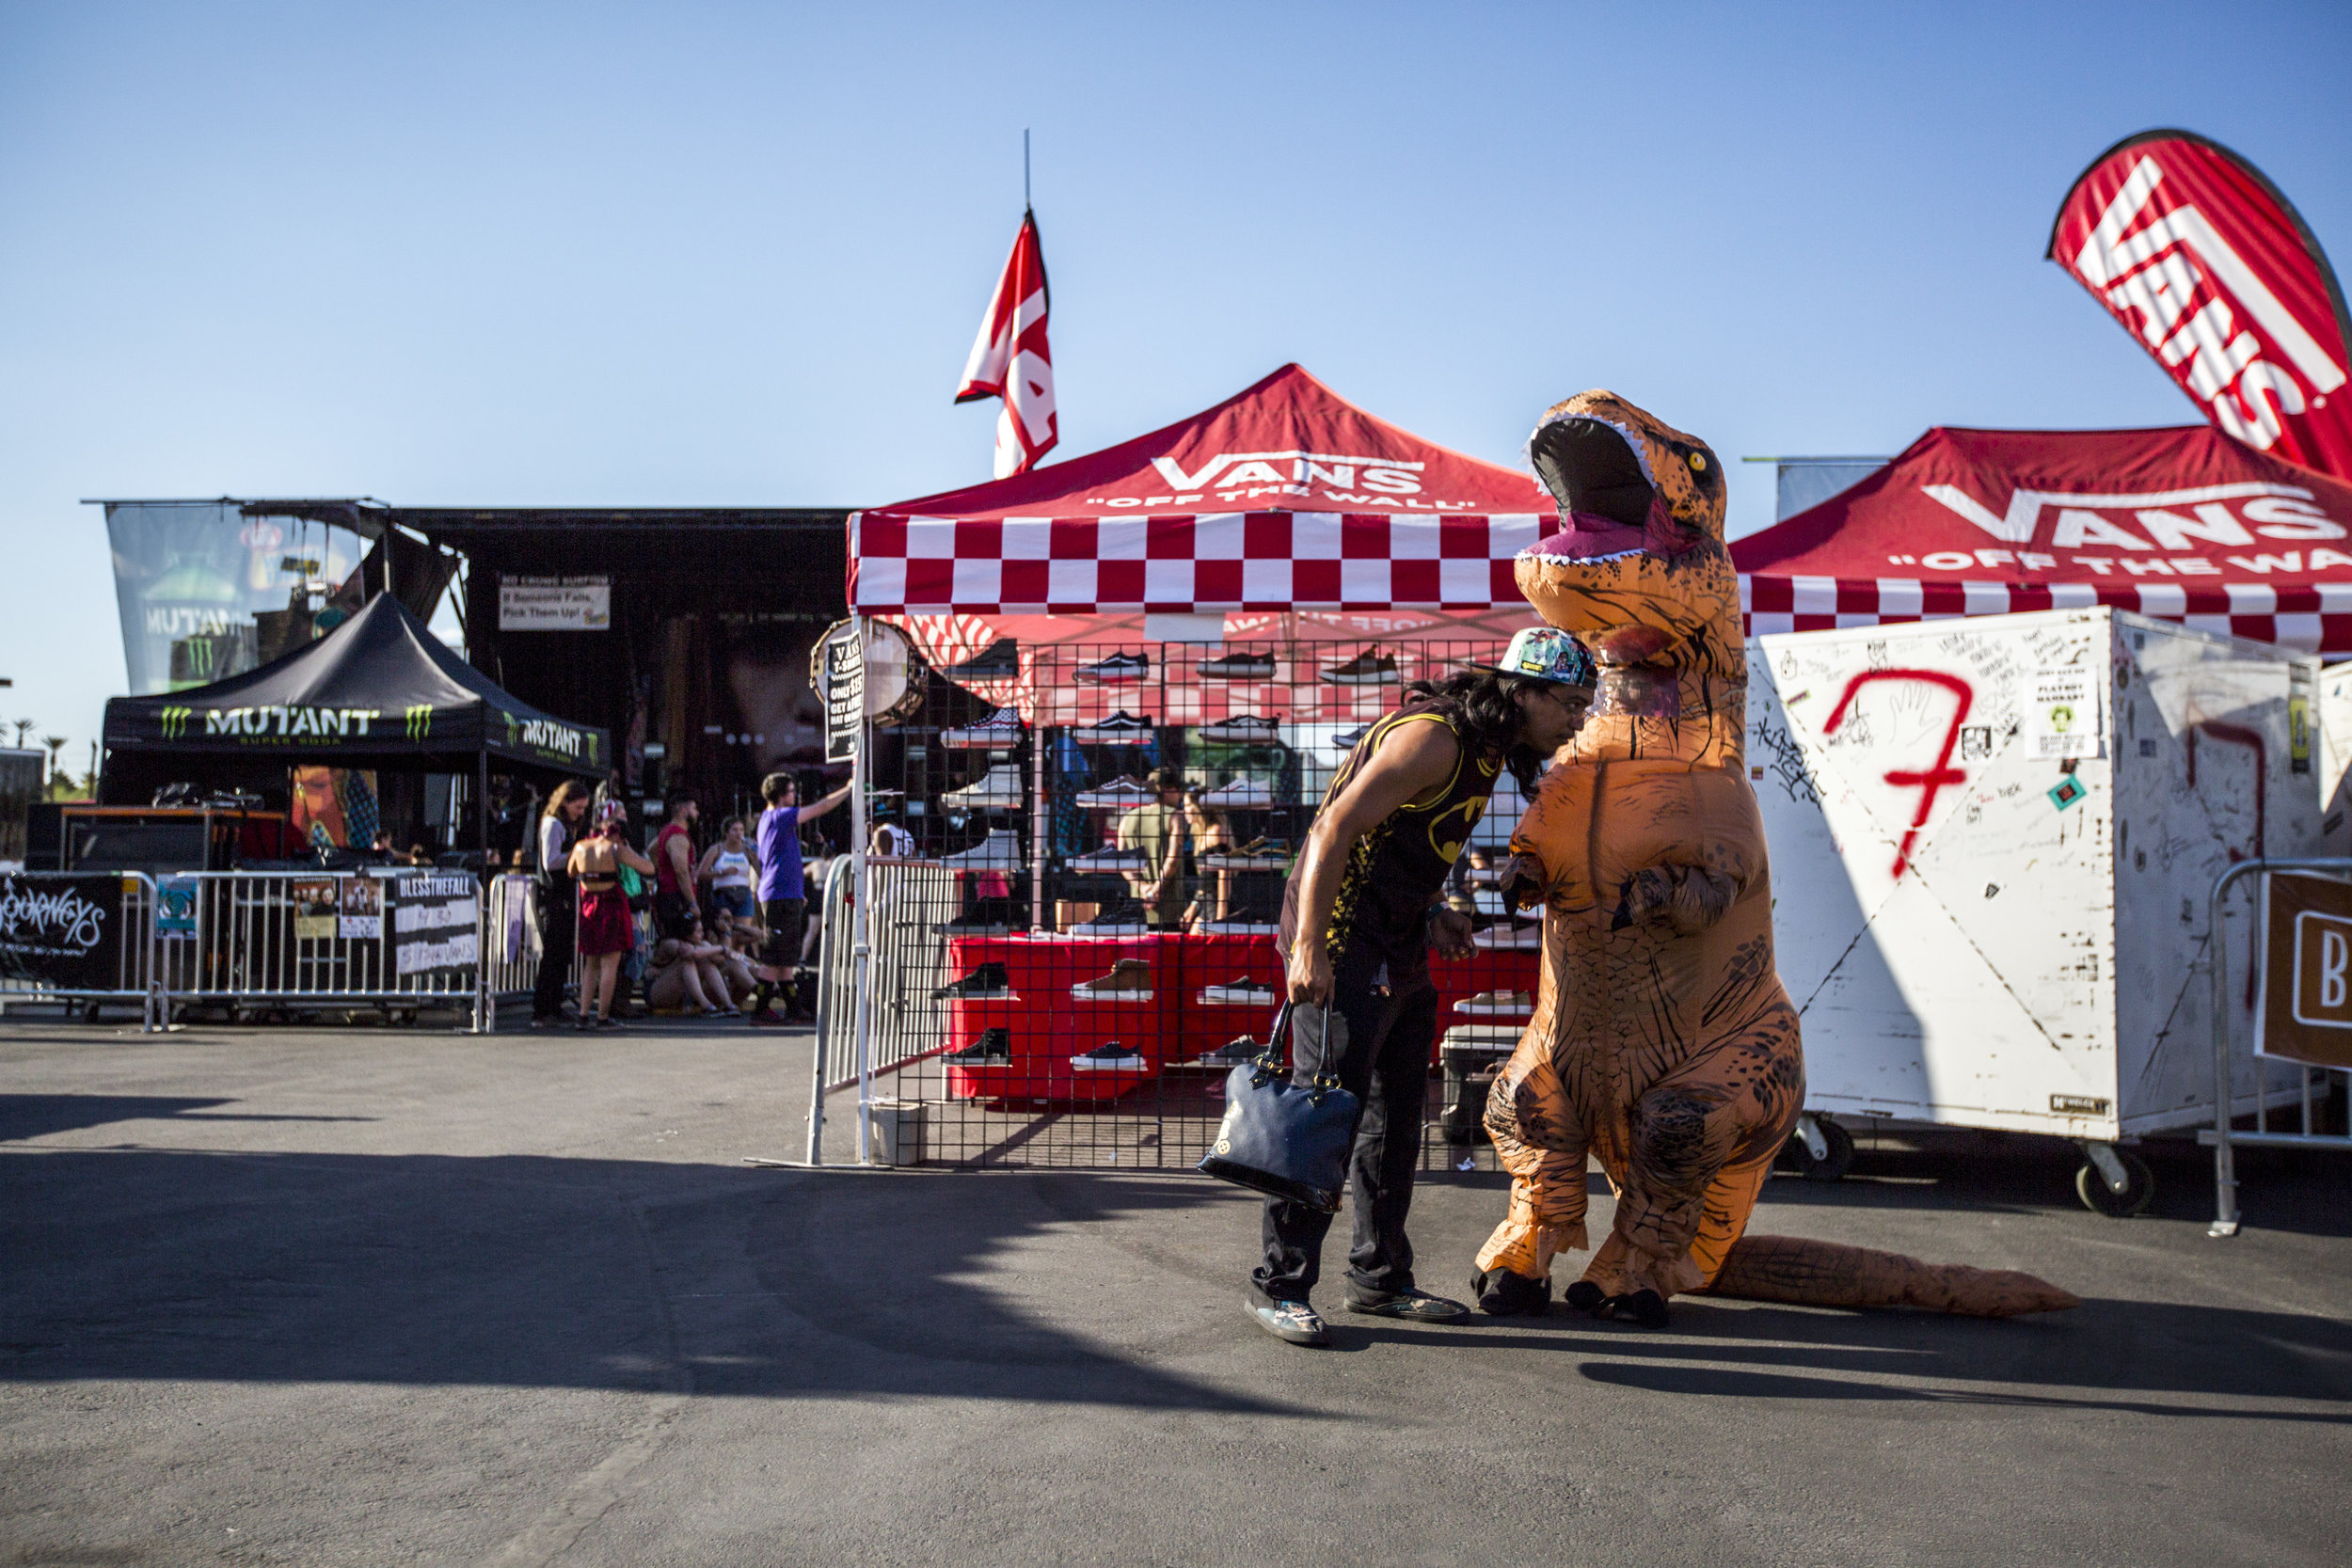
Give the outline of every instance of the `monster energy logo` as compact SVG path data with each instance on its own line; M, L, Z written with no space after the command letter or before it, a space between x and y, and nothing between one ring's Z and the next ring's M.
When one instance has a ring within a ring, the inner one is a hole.
M372 721L382 715L377 708L333 708L286 705L272 705L236 708L205 710L205 736L228 736L246 741L307 738L334 739L370 736ZM166 736L170 738L183 732L195 710L183 707L165 710Z
M410 705L405 710L406 737L413 742L422 741L429 736L432 721L432 707L428 705Z
M168 739L182 738L186 733L187 727L194 711L190 706L167 706L161 710L160 718L163 737Z

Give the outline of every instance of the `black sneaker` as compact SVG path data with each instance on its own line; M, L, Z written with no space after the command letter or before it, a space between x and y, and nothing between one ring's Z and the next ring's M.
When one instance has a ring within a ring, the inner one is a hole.
M955 918L933 927L934 932L950 937L1000 936L1010 934L1019 917L1011 899L982 899L975 901L969 909Z
M933 999L992 1000L1014 999L1007 967L1003 962L982 963L961 978L935 990L932 993Z
M1126 899L1101 911L1092 919L1072 927L1063 934L1076 936L1133 936L1146 934L1148 929L1147 911L1141 904L1132 899Z
M1107 1041L1089 1052L1073 1055L1070 1059L1073 1068L1081 1070L1141 1070L1146 1064L1141 1053L1116 1040Z
M1245 1035L1234 1039L1199 1058L1204 1063L1219 1065L1232 1065L1253 1061L1263 1054L1263 1047L1251 1037Z
M1375 646L1354 658L1324 670L1319 676L1323 681L1338 685L1354 686L1395 684L1400 680L1396 657L1391 654L1383 654Z
M1234 716L1221 721L1203 726L1200 733L1204 741L1233 744L1261 744L1279 739L1279 720L1271 717Z
M1385 1317L1417 1323L1457 1323L1469 1321L1470 1309L1460 1303L1410 1288L1401 1291L1382 1293L1359 1293L1352 1289L1347 1293L1344 1306L1352 1313Z
M1018 645L1015 639L1000 638L975 657L958 664L942 668L938 673L951 680L1001 680L1017 678L1019 672Z
M1115 654L1090 664L1079 667L1073 673L1073 678L1081 683L1101 684L1120 684L1137 681L1148 677L1151 666L1150 656L1142 654Z
M1104 719L1073 730L1073 737L1081 744L1145 745L1151 742L1154 729L1153 721L1139 718L1120 709Z
M1372 726L1367 722L1353 730L1334 736L1330 743L1334 750L1351 752L1361 741Z
M1011 1057L1009 1029L1001 1027L984 1030L972 1043L961 1051L947 1053L944 1060L969 1065L994 1063L1009 1063Z
M1199 677L1205 680L1265 680L1273 678L1276 673L1276 658L1269 653L1236 653L1202 660L1198 667Z

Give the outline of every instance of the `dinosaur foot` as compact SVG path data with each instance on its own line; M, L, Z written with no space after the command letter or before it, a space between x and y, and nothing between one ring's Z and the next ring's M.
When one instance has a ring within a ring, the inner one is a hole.
M1669 1315L1665 1300L1657 1291L1645 1288L1624 1295L1607 1296L1600 1286L1588 1279L1580 1279L1567 1288L1563 1297L1567 1307L1599 1320L1628 1322L1651 1329L1667 1326Z
M1496 1316L1540 1315L1547 1310L1551 1297L1551 1282L1548 1276L1538 1281L1500 1267L1473 1274L1470 1289L1482 1311Z

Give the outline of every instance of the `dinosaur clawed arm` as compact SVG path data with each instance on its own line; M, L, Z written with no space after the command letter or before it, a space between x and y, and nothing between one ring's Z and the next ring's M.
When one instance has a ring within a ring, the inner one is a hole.
M1509 907L1522 910L1534 908L1545 902L1549 886L1549 876L1539 857L1524 848L1508 856L1498 869L1500 894Z
M1678 934L1691 935L1708 929L1724 918L1740 893L1740 882L1730 875L1695 865L1667 865L1645 868L1628 877L1620 886L1620 895L1610 924L1613 931L1652 918L1667 920Z

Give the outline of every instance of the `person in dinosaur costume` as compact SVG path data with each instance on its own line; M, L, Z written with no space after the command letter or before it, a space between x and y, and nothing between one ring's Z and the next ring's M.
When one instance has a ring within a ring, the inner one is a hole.
M1831 1243L1742 1236L1761 1187L1803 1105L1804 1078L1798 1016L1775 972L1765 837L1744 765L1745 666L1736 575L1724 543L1725 478L1711 450L1609 392L1586 391L1547 411L1529 443L1535 473L1556 500L1563 527L1518 557L1517 583L1545 621L1584 641L1602 667L1591 718L1559 754L1513 838L1504 885L1517 904L1545 906L1545 954L1534 1019L1493 1086L1484 1119L1513 1182L1509 1212L1478 1254L1472 1291L1491 1314L1544 1311L1554 1253L1586 1247L1586 1158L1597 1156L1617 1195L1613 1227L1565 1299L1573 1309L1659 1326L1678 1291L1842 1307L1907 1306L1994 1317L2074 1307L2076 1298L2026 1274L1941 1265Z

